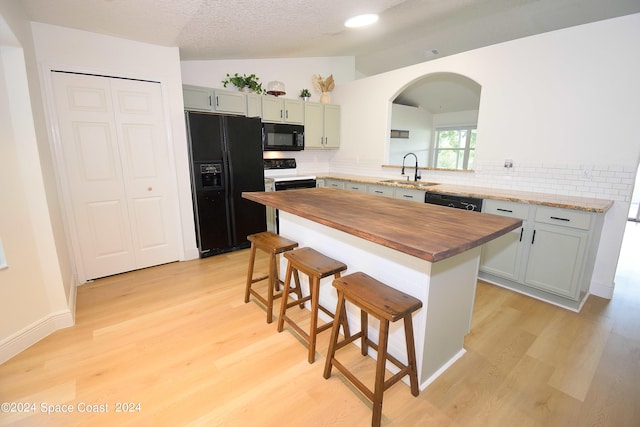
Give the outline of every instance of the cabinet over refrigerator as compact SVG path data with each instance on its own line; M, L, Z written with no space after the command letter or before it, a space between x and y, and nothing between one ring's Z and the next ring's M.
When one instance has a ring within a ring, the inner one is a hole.
M264 191L264 177L262 147L262 125L260 119L192 111L187 111L185 115L188 134L194 215L197 241L200 257L204 257L243 248L249 247L248 235L266 230L265 206L241 197L242 192L253 191Z

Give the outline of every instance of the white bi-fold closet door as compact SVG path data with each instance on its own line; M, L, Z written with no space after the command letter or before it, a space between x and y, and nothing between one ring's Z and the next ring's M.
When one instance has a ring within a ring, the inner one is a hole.
M61 154L62 179L79 279L83 281L178 260L178 241L176 219L176 201L169 176L168 144L164 118L160 83L60 72L52 72L56 120Z

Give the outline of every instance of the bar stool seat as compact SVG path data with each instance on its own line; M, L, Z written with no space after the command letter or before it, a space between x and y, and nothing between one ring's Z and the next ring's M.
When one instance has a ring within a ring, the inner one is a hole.
M334 319L334 313L319 304L320 279L333 275L335 279L340 277L342 271L346 270L347 266L343 263L329 257L309 247L305 247L284 253L284 257L289 261L285 278L283 295L281 303L280 316L278 320L278 332L282 332L285 321L308 344L308 363L314 363L317 334L332 327L334 320L318 327L318 311L321 310ZM287 309L299 305L302 309L306 301L311 301L311 312L309 334L305 331L286 314ZM299 288L299 271L309 277L309 295L297 299L289 303L288 296L295 288L290 287L291 278L293 274L298 290ZM346 316L343 316L341 322L345 336L349 336L348 326Z
M273 315L273 300L282 296L282 292L277 292L279 286L283 283L279 278L277 260L277 255L293 249L297 247L298 243L268 231L250 235L246 238L251 242L250 257L247 276L244 302L248 304L251 294L266 307L267 313L267 323L271 323ZM269 254L269 275L253 278L255 259L257 248ZM268 286L266 298L252 288L252 284L268 279ZM301 295L300 291L298 286L297 294Z
M361 272L357 272L332 281L338 293L337 311L339 318L335 319L323 376L328 379L334 366L373 403L372 426L379 426L381 421L383 392L405 376L409 376L411 391L414 396L418 396L419 392L417 378L416 360L412 321L412 313L422 307L421 301L398 290L392 288ZM354 341L361 337L361 354L367 356L369 345L377 351L375 382L373 391L368 388L335 358L336 351ZM404 319L404 327L408 361L406 365L387 353L389 322L393 322ZM338 343L338 327L342 316L346 314L345 301L349 301L359 307L361 312L361 331ZM380 320L380 327L378 345L371 341L368 336L368 314ZM385 381L385 367L387 359L399 368L399 372Z

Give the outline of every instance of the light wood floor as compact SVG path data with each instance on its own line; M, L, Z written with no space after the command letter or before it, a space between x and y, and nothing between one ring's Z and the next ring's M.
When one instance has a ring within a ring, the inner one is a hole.
M107 278L82 286L78 292L76 326L59 331L0 366L0 401L36 404L36 414L0 414L0 425L35 426L152 426L369 426L371 405L335 373L328 381L321 377L329 332L321 333L316 364L308 365L305 347L287 329L278 335L275 323L265 324L265 312L254 301L243 304L243 292L248 250L205 259L167 265ZM467 353L415 399L403 382L384 393L383 426L640 426L640 269L637 250L625 249L613 301L591 297L579 315L481 282L478 286L472 329L466 340ZM344 361L358 368L359 375L370 376L374 364L355 349L345 350ZM42 405L71 404L74 414L41 414ZM139 412L115 413L117 401L140 403ZM108 413L78 413L86 405L108 405Z

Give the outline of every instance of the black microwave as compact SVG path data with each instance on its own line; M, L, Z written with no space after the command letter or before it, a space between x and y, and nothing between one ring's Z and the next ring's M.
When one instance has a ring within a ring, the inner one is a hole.
M263 147L264 151L300 151L304 149L304 126L302 125L263 123Z

